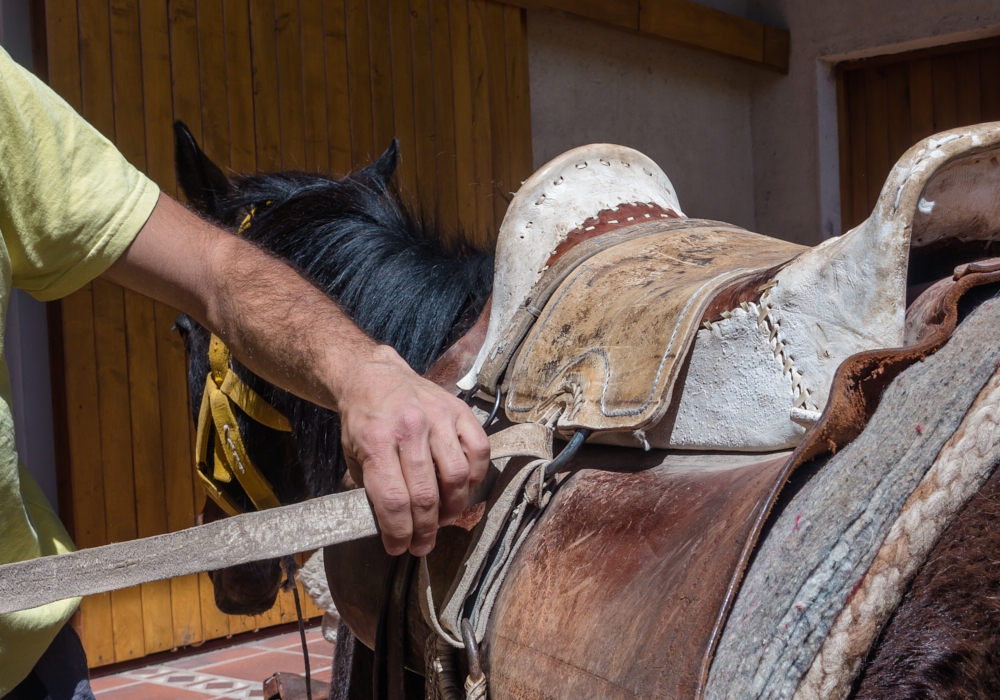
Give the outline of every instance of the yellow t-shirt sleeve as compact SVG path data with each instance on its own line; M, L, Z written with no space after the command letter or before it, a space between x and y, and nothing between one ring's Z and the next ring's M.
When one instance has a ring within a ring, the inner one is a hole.
M105 271L129 245L151 213L160 193L156 185L130 164L111 143L44 84L10 59L9 55L0 48L0 230L11 262L12 284L45 301L68 295Z

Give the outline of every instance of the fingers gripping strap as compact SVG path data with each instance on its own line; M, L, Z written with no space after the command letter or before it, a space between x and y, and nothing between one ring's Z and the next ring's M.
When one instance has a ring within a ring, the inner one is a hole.
M512 519L519 522L526 508L517 505L525 485L533 475L544 474L544 468L552 459L553 431L548 427L534 422L513 425L489 436L491 460L501 471L511 457L527 457L535 459L523 467L505 488L480 525L478 534L447 597L445 606L439 619L431 589L426 557L422 557L419 575L420 604L423 616L441 638L454 647L464 648L460 630L462 608L470 593L479 583L487 566L487 559L496 542L503 537L510 538L516 528L509 525ZM486 572L487 586L497 577L495 572ZM481 642L481 633L477 630L477 636Z

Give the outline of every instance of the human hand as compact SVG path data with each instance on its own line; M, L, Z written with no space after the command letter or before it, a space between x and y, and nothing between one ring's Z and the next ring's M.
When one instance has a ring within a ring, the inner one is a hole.
M486 435L465 403L417 374L388 346L379 346L348 380L338 398L344 450L353 480L365 487L373 504L386 550L394 556L408 550L417 557L433 550L438 527L453 523L465 508L469 490L484 478L489 462L490 447Z

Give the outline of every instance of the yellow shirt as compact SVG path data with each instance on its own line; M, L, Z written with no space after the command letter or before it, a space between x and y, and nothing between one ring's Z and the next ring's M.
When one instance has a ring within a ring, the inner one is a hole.
M129 245L150 214L160 193L156 185L129 164L109 141L84 121L71 107L0 49L0 282L0 334L1 338L11 287L24 289L40 300L52 300L71 293L105 271ZM15 444L10 381L5 361L0 353L0 564L72 551L74 546L42 492L18 460ZM79 604L76 598L0 617L0 698L17 685L26 675Z

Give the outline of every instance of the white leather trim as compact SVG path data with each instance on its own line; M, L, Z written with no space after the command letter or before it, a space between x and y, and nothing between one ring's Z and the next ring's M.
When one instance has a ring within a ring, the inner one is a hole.
M656 424L646 431L650 444L683 449L717 449L747 451L765 451L793 447L801 441L805 428L791 421L789 412L795 398L793 387L793 367L786 371L778 337L771 338L768 325L758 321L760 306L749 303L746 308L733 309L731 317L712 324L712 330L699 330L694 346L687 376L681 392L676 419L670 432L668 425Z
M946 132L926 139L909 150L892 169L871 217L858 227L809 250L777 274L763 301L783 343L784 363L801 374L799 382L809 395L796 407L797 392L786 391L783 410L776 410L781 384L765 371L775 347L751 342L752 335L738 327L749 314L737 308L731 318L714 324L713 332L699 331L671 434L666 435L667 426L653 426L645 432L650 445L688 449L728 449L752 451L784 448L797 444L805 432L803 424L816 417L826 405L835 372L842 362L857 352L904 345L907 262L912 236L915 247L965 232L964 238L995 239L1000 231L1000 163L989 149L1000 147L1000 122Z
M544 271L547 260L570 232L603 210L613 209L624 203L652 203L684 216L670 180L652 160L634 149L612 144L593 144L573 149L557 157L535 172L522 186L512 201L502 223L498 238L491 314L485 341L473 368L457 385L466 392L474 387L487 354L496 344L502 332Z

